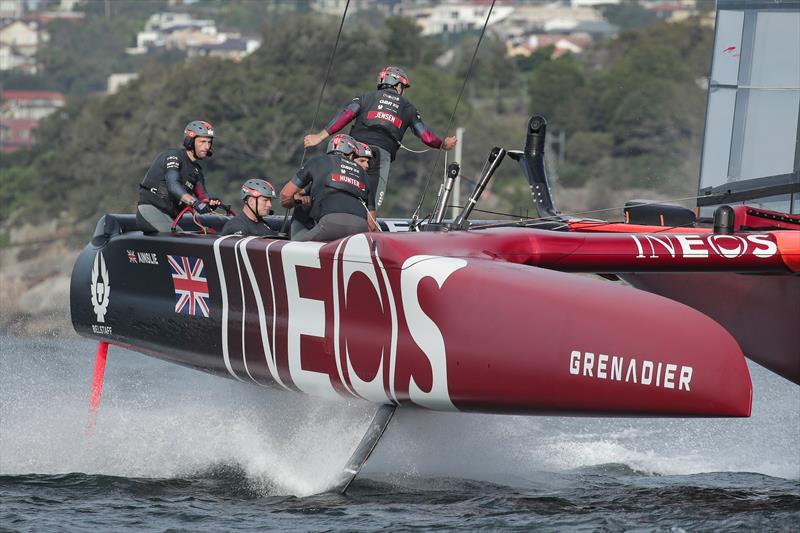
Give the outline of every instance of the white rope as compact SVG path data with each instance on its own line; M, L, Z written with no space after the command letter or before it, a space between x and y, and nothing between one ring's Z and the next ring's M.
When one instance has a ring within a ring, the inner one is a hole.
M419 154L425 153L431 150L431 148L427 148L422 150L415 150L408 148L401 143L400 144L400 148L412 153Z

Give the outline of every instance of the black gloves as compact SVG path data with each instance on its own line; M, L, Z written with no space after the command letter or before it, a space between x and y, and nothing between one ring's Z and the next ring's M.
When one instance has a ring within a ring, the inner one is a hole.
M192 206L195 211L199 214L206 214L211 212L211 209L208 204L204 202L200 202L199 200L195 200Z

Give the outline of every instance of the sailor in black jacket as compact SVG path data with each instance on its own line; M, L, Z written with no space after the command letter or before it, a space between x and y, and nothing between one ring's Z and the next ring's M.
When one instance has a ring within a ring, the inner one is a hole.
M238 214L226 222L221 233L225 235L258 236L274 237L278 234L266 224L264 218L272 213L272 199L276 197L274 189L268 181L261 179L249 179L243 185L241 191L242 207Z
M443 141L426 127L416 108L402 93L411 86L406 73L398 67L387 66L379 73L376 91L369 92L355 98L317 134L307 135L304 139L305 147L315 146L331 135L337 132L355 119L349 134L356 140L369 145L374 156L368 170L371 193L371 204L375 205L372 215L374 220L377 210L383 202L391 163L395 158L404 134L409 127L422 142L430 147L451 150L456 144L455 136L447 137Z
M199 214L207 213L220 204L219 200L211 197L206 191L203 173L198 161L211 156L214 131L210 123L203 121L191 121L184 130L183 148L166 150L158 155L149 168L139 188L139 197L137 211L137 223L143 232L169 232L174 219L185 205L191 205Z
M291 178L281 191L281 205L288 208L297 205L310 206L310 215L315 223L314 227L300 236L292 234L292 240L302 240L329 241L357 233L369 231L368 219L370 215L370 196L366 171L372 154L368 146L355 140L347 135L341 134L333 137L328 146L327 154L313 158Z

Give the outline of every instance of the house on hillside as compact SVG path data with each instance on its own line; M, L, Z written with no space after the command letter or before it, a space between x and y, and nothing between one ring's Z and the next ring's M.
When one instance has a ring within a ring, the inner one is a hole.
M0 20L7 21L11 21L21 19L24 13L24 6L22 0L0 0Z
M587 33L578 33L574 34L538 34L529 36L523 41L515 43L508 43L507 47L509 56L529 56L538 49L550 46L553 46L553 52L551 57L555 59L567 53L580 54L593 43L593 38Z
M130 54L143 54L161 49L176 50L186 53L189 58L201 56L219 57L238 61L260 47L261 39L245 37L237 33L220 32L213 20L195 19L189 13L158 13L151 16L145 25L144 31L138 33L136 39L136 47L125 50Z
M127 49L128 54L144 54L155 49L167 47L167 42L171 40L174 47L188 36L197 39L215 39L218 33L214 21L205 19L194 19L189 13L157 13L152 15L145 24L144 30L136 34L136 47ZM172 34L178 34L177 38Z
M551 3L543 5L518 5L511 16L499 23L494 30L497 35L506 40L515 41L514 45L518 43L519 39L531 35L545 33L571 33L582 24L603 22L602 13L595 9L588 7L572 7Z
M38 67L35 56L40 46L49 41L49 35L41 29L38 23L34 21L27 22L20 20L16 20L0 27L0 70L20 70L29 74L36 74Z
M132 73L114 73L108 76L106 93L110 95L118 92L120 88L134 80L138 79L139 74L134 72Z
M445 33L456 33L481 29L486 21L490 3L477 0L469 1L453 1L449 0L439 4L432 5L413 3L403 3L395 7L395 14L406 17L413 18L422 29L422 35L433 35ZM497 4L493 9L487 25L492 27L509 18L515 10L514 5Z
M310 6L312 10L331 15L336 15L341 16L344 11L345 6L348 5L348 0L312 0ZM349 4L347 13L348 17L354 13L369 9L374 9L388 12L391 2L386 0L349 0Z
M190 45L186 50L188 57L215 57L232 60L238 62L261 46L261 41L258 39L239 37L231 37L230 33L227 39L218 43L214 42L210 43Z
M41 119L52 113L65 104L64 94L47 91L8 91L0 92L0 151L7 153L32 146L34 142L34 131Z
M660 18L670 22L678 22L686 19L698 13L695 5L677 1L668 2L667 1L644 5L646 9Z

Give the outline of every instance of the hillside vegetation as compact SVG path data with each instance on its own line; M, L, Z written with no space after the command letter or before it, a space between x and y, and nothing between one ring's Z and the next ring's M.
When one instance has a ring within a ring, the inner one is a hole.
M290 13L270 21L261 49L240 63L206 58L180 63L151 63L143 67L139 78L114 95L78 98L39 125L34 149L2 157L0 187L1 219L42 211L41 193L60 199L48 208L83 227L90 227L101 213L133 210L139 181L155 155L165 148L179 146L183 124L199 117L213 122L216 131L215 156L204 165L210 190L233 202L240 182L251 176L267 176L278 188L287 181L303 160L302 138L313 123L315 131L355 95L373 88L376 73L388 63L406 67L413 81L408 96L420 110L425 121L437 134L444 135L477 37L463 38L450 65L443 68L434 64L443 46L419 36L419 31L410 20L391 18L376 26L348 19L318 117L313 116L339 22L335 18ZM708 71L712 32L694 20L678 24L657 24L600 44L581 58L567 56L551 61L545 53L519 62L504 57L503 44L485 38L470 86L461 102L452 127L466 127L463 172L468 181L477 175L492 145L516 150L522 146L525 120L533 111L546 114L552 131L566 131L565 162L558 170L560 194L567 196L572 188L590 189L589 207L619 205L618 192L624 188L651 189L655 196L692 195L695 191L706 96L699 83ZM413 154L401 150L393 170L385 215L408 216L416 204L438 153ZM531 207L527 185L509 160L497 177L488 205L494 210L523 212ZM425 147L409 132L403 144L417 151ZM435 176L428 197L438 188L439 176Z

